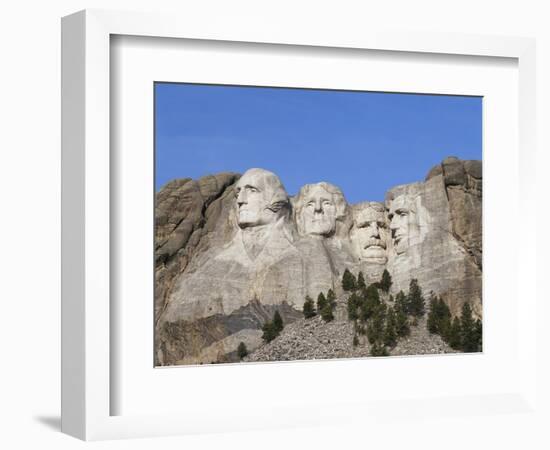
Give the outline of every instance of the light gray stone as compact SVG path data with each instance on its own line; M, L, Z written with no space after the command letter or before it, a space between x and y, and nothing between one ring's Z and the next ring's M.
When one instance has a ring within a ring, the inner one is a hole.
M371 283L380 280L383 271L386 265L388 258L388 250L390 243L390 234L388 218L386 209L383 203L375 202L362 202L353 206L352 210L353 218L353 225L350 231L350 238L355 257L358 262L356 272L361 271L365 276L367 282Z
M342 191L337 187L329 183L322 182L315 184L309 184L302 187L293 202L295 214L295 220L299 234L302 236L318 236L329 237L336 234L339 238L345 237L347 231L346 220L348 217L348 206Z
M393 279L392 293L408 290L410 279L417 278L426 296L432 290L446 301L454 315L460 314L463 303L469 301L477 318L482 316L481 282L482 278L482 167L480 161L462 161L452 156L430 170L424 182L396 186L388 191L384 203L366 201L350 206L339 188L327 182L305 185L294 198L290 198L278 176L264 169L250 169L242 176L227 173L204 177L198 180L183 179L170 182L157 194L155 239L156 247L155 315L156 319L156 363L163 365L235 361L237 344L244 342L251 351L261 345L261 327L278 309L287 325L302 317L301 312L306 295L316 299L319 293L332 289L340 299L345 297L340 281L346 268L356 274L362 270L368 283L379 281L384 269L388 269ZM345 320L345 309L339 308L340 320Z
M165 306L159 318L158 329L166 329L168 323L176 323L181 320L190 323L212 316L227 316L255 301L265 305L288 305L298 310L302 308L306 294L305 261L294 243L296 235L290 216L290 201L282 184L276 175L262 169L251 169L244 174L234 186L233 199L227 219L233 226L233 233L218 232L223 237L217 245L196 256L186 271L174 279ZM169 332L161 336L160 343L171 355L164 355L158 359L164 361L198 357L202 349L200 345L189 346L182 358L174 358L173 353L181 353L174 342L166 343L162 340L169 339ZM227 329L220 338L224 339L229 335ZM224 342L235 342L231 339Z
M421 287L426 294L433 291L444 299L454 315L459 315L464 302L469 302L478 318L482 316L482 278L481 267L478 262L481 258L481 199L476 193L467 193L455 183L459 181L467 183L463 168L463 162L451 159L444 162L442 174L430 177L425 183L417 183L395 187L388 192L386 203L389 210L390 226L392 234L391 246L387 267L393 278L392 292L396 293L400 290L407 292L410 279L417 278ZM451 164L453 168L450 183L446 176L446 170Z

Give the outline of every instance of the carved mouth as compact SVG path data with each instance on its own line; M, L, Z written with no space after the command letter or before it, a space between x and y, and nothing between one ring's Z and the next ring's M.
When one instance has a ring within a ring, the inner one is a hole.
M329 221L325 220L313 220L310 222L310 226L319 227L331 227L331 225Z
M394 239L393 237L395 243L399 243L404 237L404 235L400 234L398 234L394 236Z
M248 219L255 216L254 212L248 209L240 209L238 212L238 216L240 220L244 219Z
M373 239L369 241L368 241L364 247L364 249L368 249L371 248L375 249L377 248L382 249L386 249L386 244L382 241L377 239Z

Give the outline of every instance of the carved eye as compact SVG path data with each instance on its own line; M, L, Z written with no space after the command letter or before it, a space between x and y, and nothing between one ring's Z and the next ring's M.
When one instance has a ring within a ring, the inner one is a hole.
M254 187L249 187L248 190L253 193L257 193L258 191L258 189Z
M327 200L323 202L323 206L332 206L332 203L329 201Z

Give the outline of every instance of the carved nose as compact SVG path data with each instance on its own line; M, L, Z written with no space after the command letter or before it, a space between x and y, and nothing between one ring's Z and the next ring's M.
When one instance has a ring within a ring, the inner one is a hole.
M247 203L246 198L246 196L244 192L242 191L241 190L237 196L237 203L239 207L242 205Z
M314 208L314 212L321 213L323 211L322 208L321 202L316 202Z
M372 237L379 237L379 229L377 224L372 224L370 227L370 233Z

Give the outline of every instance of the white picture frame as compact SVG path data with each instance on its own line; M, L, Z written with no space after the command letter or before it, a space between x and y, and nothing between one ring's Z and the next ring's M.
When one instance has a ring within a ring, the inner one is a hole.
M379 30L355 30L317 35L301 30L282 30L264 23L255 22L236 29L228 23L196 23L190 18L167 15L88 10L64 18L62 24L62 108L62 172L62 431L85 440L155 436L218 431L230 431L289 426L306 426L326 420L350 421L382 414L393 420L391 401L402 400L408 414L415 415L431 401L443 415L494 414L506 408L519 413L536 410L536 351L521 342L536 342L535 286L525 287L523 300L518 304L517 337L519 368L513 388L486 395L479 393L456 397L409 398L401 397L388 400L346 402L324 401L300 405L281 403L271 408L278 412L271 417L264 411L235 411L231 420L227 420L227 410L207 415L192 409L169 413L112 414L114 390L121 388L114 382L112 373L113 359L112 338L117 332L110 300L114 287L110 269L112 238L111 187L119 181L111 166L110 148L112 141L110 114L113 99L111 89L111 36L135 36L215 41L263 44L280 44L312 48L330 48L336 52L348 49L405 52L420 55L438 54L517 59L519 87L519 150L517 196L517 215L525 220L534 214L531 175L535 166L535 43L533 39L432 33L402 33ZM528 286L529 273L535 273L535 239L517 248L517 283ZM274 365L249 367L266 377L266 371L281 371ZM315 374L319 363L309 363L306 370ZM191 372L181 372L182 380Z

